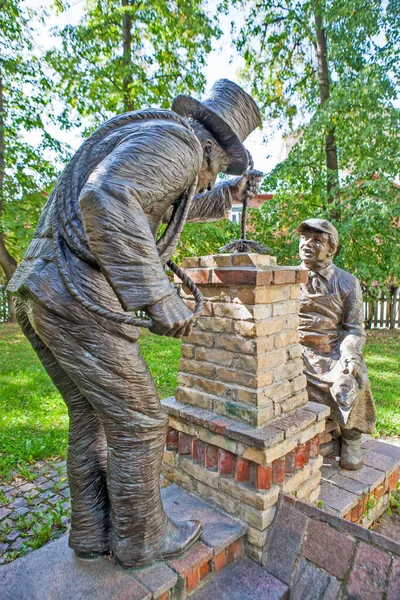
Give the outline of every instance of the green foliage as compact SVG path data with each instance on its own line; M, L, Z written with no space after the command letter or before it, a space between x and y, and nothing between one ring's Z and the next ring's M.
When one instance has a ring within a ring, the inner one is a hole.
M71 107L75 110L76 124L82 123L81 117L88 118L92 126L117 113L153 105L169 108L173 98L178 92L200 91L206 82L203 73L206 56L210 52L212 39L221 35L216 23L206 12L203 0L186 0L182 1L152 0L141 1L87 0L85 14L76 26L69 25L54 32L61 39L62 47L49 52L48 60L59 76L58 89L62 98L68 105L65 111L63 121L65 128L71 125Z
M244 2L238 0L234 3L246 5L247 17L237 39L237 47L246 60L245 76L251 81L254 94L258 97L267 116L278 119L281 124L298 125L308 123L310 115L314 114L321 105L317 56L317 37L316 18L320 16L327 45L327 62L331 95L338 92L345 104L352 97L353 109L357 108L357 98L353 91L370 91L373 100L377 93L367 85L379 86L381 96L393 99L399 74L398 51L399 34L395 24L399 17L398 0L388 1L387 10L381 0L268 0Z
M25 7L21 0L7 0L0 5L0 153L3 145L4 151L4 170L0 161L0 231L4 236L6 247L17 260L26 248L50 187L57 175L56 158L63 157L61 145L50 135L49 128L51 121L52 85L32 38L35 25L42 24L45 17L43 13L36 13Z
M280 261L293 261L297 254L297 238L293 235L301 220L311 217L322 217L331 219L339 231L342 247L336 263L356 274L366 286L395 284L399 282L400 242L399 236L400 198L399 189L391 183L400 172L400 111L395 101L399 90L399 35L395 23L399 21L400 14L398 1L389 2L386 7L380 0L327 0L318 2L286 0L265 0L261 2L249 2L248 17L237 42L246 60L245 77L249 79L266 115L287 131L294 130L298 140L286 159L266 177L262 189L275 191L274 198L257 215L253 213L253 225L260 239L275 249ZM324 101L317 52L316 18L321 17L327 47L326 82L329 93ZM333 134L339 168L339 175L333 196L329 193L326 143L328 134Z
M390 497L390 504L388 508L388 512L391 517L393 515L393 511L398 515L400 516L400 482L397 482L396 486L392 493Z
M231 222L226 219L222 221L209 223L187 223L184 227L174 258L179 262L183 257L194 256L205 256L218 253L220 248L229 242L240 237L240 225Z

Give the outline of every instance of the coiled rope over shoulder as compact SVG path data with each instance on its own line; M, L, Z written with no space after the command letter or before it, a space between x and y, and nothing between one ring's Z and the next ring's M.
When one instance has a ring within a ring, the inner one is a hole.
M62 252L61 243L55 245L56 256L61 277L69 292L82 306L91 312L99 316L116 323L129 325L139 327L150 328L154 326L155 322L150 318L142 318L122 313L115 312L95 304L86 298L84 298L72 281L61 254ZM186 286L194 296L196 304L193 313L193 317L197 316L201 313L203 306L203 297L200 291L194 283L176 264L169 260L167 263L168 268L181 279L182 283ZM58 238L59 243L61 238Z
M60 229L57 216L61 217L61 222L65 225L69 225L66 215L62 219L63 212L60 201L62 189L55 188L56 198L56 213L53 225L53 244L58 267L62 279L69 292L84 308L101 317L119 324L126 324L138 327L150 328L157 324L150 318L142 318L130 314L118 313L96 304L84 297L73 282L71 278L64 252L64 238L63 233ZM175 250L179 237L187 218L197 185L197 178L184 193L175 207L169 223L163 234L156 244L161 263L168 266L171 270L194 295L195 301L194 317L200 314L203 306L203 297L200 291L194 283L170 258ZM82 253L83 248L81 243L79 251L74 253L90 264L94 262L90 252ZM74 211L71 206L72 215L76 216L79 211L77 202ZM67 233L72 236L71 240L75 242L75 237L71 229L67 227ZM139 117L130 113L130 117ZM156 117L160 117L159 112Z

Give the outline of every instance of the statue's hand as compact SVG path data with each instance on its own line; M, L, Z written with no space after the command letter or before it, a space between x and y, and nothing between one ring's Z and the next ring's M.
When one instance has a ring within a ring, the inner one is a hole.
M235 202L243 202L244 199L251 200L257 193L263 177L263 173L259 171L255 170L248 170L243 176L236 179L232 181L231 187L232 201Z
M187 307L183 300L174 293L166 297L159 302L146 308L147 312L156 324L150 328L151 332L158 335L179 338L189 334L192 326L193 313Z

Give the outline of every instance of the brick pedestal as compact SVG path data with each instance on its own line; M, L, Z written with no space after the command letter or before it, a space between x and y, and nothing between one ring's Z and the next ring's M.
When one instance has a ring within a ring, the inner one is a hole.
M326 456L340 456L341 445L340 440L341 435L340 430L339 424L334 421L328 417L326 423L325 431L320 438L320 454L325 457Z
M169 415L169 430L163 465L163 475L167 483L174 482L214 502L248 525L246 551L254 559L260 561L280 490L295 494L300 498L315 501L319 495L321 458L319 454L319 437L325 430L325 419L330 409L308 402L298 334L299 284L305 280L307 273L297 268L277 266L274 257L240 254L236 255L220 255L186 259L184 269L201 290L205 299L204 309L191 334L184 339L176 397L164 400L163 404ZM183 290L190 306L190 296Z

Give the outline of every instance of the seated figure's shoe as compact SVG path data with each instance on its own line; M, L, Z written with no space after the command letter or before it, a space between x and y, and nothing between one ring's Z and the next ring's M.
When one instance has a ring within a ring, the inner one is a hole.
M123 558L116 553L114 555L116 562L124 568L141 567L156 561L161 560L178 557L190 549L194 543L198 540L202 532L202 525L200 521L195 520L175 522L168 518L167 526L160 544L157 544L157 549L153 552L146 553L143 557L133 560L129 560L125 557Z
M346 470L357 470L361 468L363 464L362 460L362 456L361 447L362 439L361 434L355 439L346 439L343 435L341 439L342 447L341 445L340 467Z

